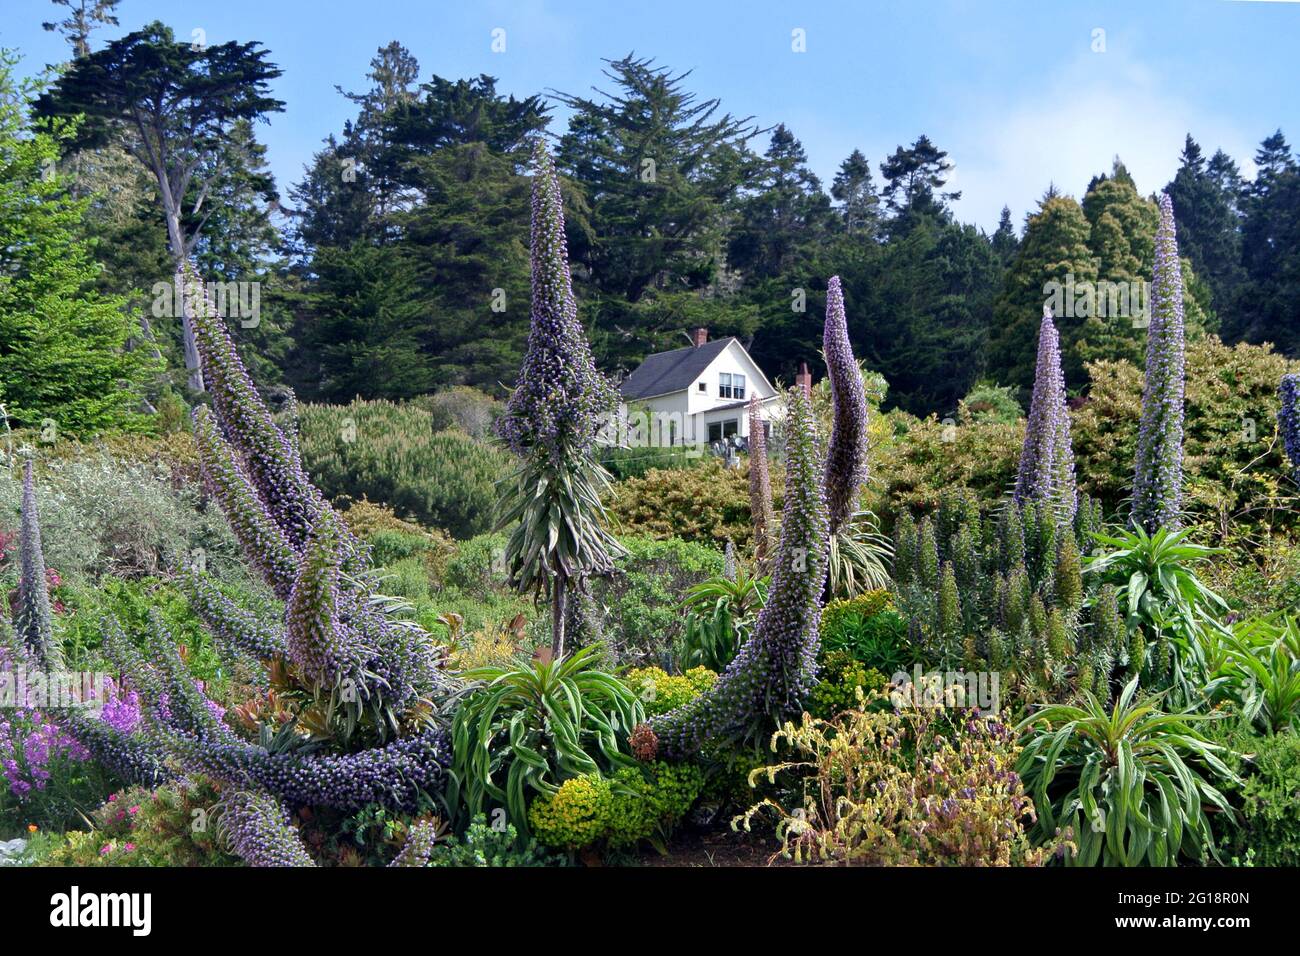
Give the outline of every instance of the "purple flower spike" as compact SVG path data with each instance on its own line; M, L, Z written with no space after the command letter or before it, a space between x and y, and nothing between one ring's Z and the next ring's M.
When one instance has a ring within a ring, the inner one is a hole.
M557 462L570 455L587 453L594 444L602 415L615 407L616 394L610 381L597 370L578 316L568 262L560 184L551 157L540 140L534 152L535 173L532 188L531 265L532 305L528 346L516 387L496 430L516 454L527 457L536 449Z
M1300 374L1288 373L1282 377L1278 391L1279 402L1278 421L1285 452L1290 462L1294 479L1300 484Z
M1172 202L1167 193L1160 195L1160 222L1157 233L1148 333L1145 384L1136 460L1131 520L1150 534L1161 527L1178 527L1181 502L1185 371L1183 289Z
M1077 506L1074 457L1071 444L1070 425L1057 331L1049 308L1045 307L1040 330L1035 380L1014 495L1018 503L1029 499L1049 503L1063 523L1073 519Z
M860 488L867 476L867 403L862 377L850 344L839 276L833 276L828 283L823 348L831 387L834 418L826 462L824 479L831 533L835 532L855 512Z

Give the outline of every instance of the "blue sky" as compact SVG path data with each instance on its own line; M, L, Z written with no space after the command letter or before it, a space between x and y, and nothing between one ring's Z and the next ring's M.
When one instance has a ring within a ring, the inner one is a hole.
M679 70L693 69L690 88L766 125L784 121L803 142L813 168L827 182L852 148L861 148L876 167L883 156L924 131L955 160L958 217L991 229L1004 202L1019 223L1051 182L1077 196L1117 153L1127 162L1143 192L1158 189L1173 175L1185 132L1191 131L1207 152L1222 146L1247 170L1257 142L1278 127L1300 143L1297 50L1300 46L1300 3L1281 0L1001 0L873 0L869 2L769 2L529 0L320 0L122 0L119 28L100 32L98 43L160 18L184 37L201 28L209 41L259 40L284 72L274 89L287 108L260 131L282 191L295 180L323 137L339 130L354 109L334 88L362 89L368 62L378 47L398 38L419 59L422 80L434 73L451 78L487 73L499 77L501 91L523 95L553 89L580 93L601 82L601 60L634 51ZM18 49L28 73L67 58L63 40L39 26L59 12L48 0L4 0L0 46ZM807 52L792 51L792 30L804 30ZM505 52L492 52L492 30L505 30Z

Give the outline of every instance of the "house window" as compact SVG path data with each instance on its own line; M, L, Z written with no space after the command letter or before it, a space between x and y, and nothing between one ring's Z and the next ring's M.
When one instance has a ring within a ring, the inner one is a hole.
M702 393L707 393L707 384L703 381L698 382L698 391Z
M719 382L719 398L745 399L745 375L737 373L720 373Z
M738 419L730 419L724 421L708 423L708 442L713 443L737 435L738 431Z

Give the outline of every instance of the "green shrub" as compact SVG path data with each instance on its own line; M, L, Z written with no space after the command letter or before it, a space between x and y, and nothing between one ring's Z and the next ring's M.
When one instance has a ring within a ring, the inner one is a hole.
M454 428L476 439L489 439L492 424L500 414L502 409L501 403L484 392L469 386L457 385L412 400L411 404L428 411L432 427L435 432Z
M823 608L820 626L822 647L829 651L845 651L854 659L872 668L891 675L911 664L913 657L908 641L906 620L894 609L890 592L875 589L851 599L832 601Z
M711 457L697 468L668 470L652 469L642 476L619 482L609 508L611 523L620 535L640 535L660 539L676 538L721 547L730 538L741 549L752 547L752 527L747 463L738 468L728 469ZM783 484L781 469L772 468L774 508L780 514Z
M703 772L692 763L655 763L621 768L609 780L593 774L567 780L554 794L541 795L530 805L529 818L538 839L544 844L572 852L601 844L613 849L633 847L645 839L661 846L675 825L684 817L701 793L704 783Z
M629 670L622 678L625 685L641 699L647 718L667 713L693 700L711 688L717 682L718 674L703 667L694 667L679 675L671 675L656 666Z
M1300 364L1273 352L1269 345L1225 345L1212 335L1187 344L1184 449L1184 507L1201 530L1197 537L1216 545L1232 532L1260 539L1268 532L1295 528L1300 521L1294 486L1289 483L1281 442L1276 441L1277 385L1284 372L1300 370ZM1072 415L1072 432L1080 489L1102 500L1108 511L1118 507L1130 491L1143 384L1142 370L1125 361L1101 361L1088 364L1091 383L1087 401Z
M1300 867L1300 737L1292 732L1264 737L1250 737L1237 742L1238 747L1253 754L1247 765L1245 779L1239 793L1241 825L1227 843L1228 849L1240 860L1248 857L1257 866Z
M855 706L860 691L869 699L888 685L890 679L878 669L854 658L849 652L842 650L830 650L822 655L818 681L809 695L808 710L813 716L824 719L832 719Z
M366 497L386 504L396 512L465 539L490 528L496 499L496 482L507 472L506 456L499 450L458 430L435 431L432 413L416 405L379 401L355 401L347 406L306 405L301 408L301 447L306 470L328 498Z
M215 821L208 820L208 813L219 797L211 785L201 780L182 781L151 791L133 788L118 793L91 815L92 830L67 833L64 841L39 861L42 865L79 867L158 866L181 867L238 865L239 861L222 849L215 837Z
M617 561L617 574L591 581L593 604L605 611L603 619L604 638L619 664L645 664L670 665L674 647L683 633L685 619L678 606L690 587L722 572L723 554L701 544L674 539L658 540L642 537L627 537L619 540L628 553Z
M538 847L535 840L520 841L513 825L506 823L502 827L489 826L484 815L480 814L475 817L461 839L452 834L437 845L430 857L429 867L488 867L497 868L562 866L567 863L564 857L548 853Z
M206 503L198 484L175 485L170 472L157 464L119 462L99 453L83 460L47 461L37 482L46 561L66 578L111 576L117 578L160 576L201 561L216 576L249 579L233 536L219 510ZM7 470L0 470L0 530L12 532L17 526L22 482Z
M455 553L446 561L444 584L476 597L485 597L505 587L507 583L504 560L506 537L504 533L488 533L478 535L459 545Z

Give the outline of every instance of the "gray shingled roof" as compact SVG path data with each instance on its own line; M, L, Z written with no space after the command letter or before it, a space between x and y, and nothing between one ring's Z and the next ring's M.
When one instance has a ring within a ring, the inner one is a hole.
M626 401L666 394L688 388L735 337L727 337L710 341L699 347L692 346L647 356L640 366L622 383L621 394Z

